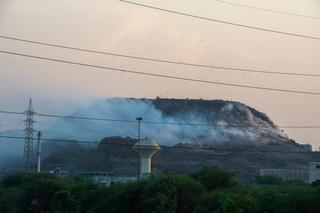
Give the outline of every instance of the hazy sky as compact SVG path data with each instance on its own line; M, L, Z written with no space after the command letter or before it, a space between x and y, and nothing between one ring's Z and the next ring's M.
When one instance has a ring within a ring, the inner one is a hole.
M0 34L33 40L56 43L83 48L186 62L266 70L320 74L320 41L251 30L152 10L131 5L115 0L0 0ZM80 104L87 103L91 100L109 97L157 97L219 99L240 101L266 113L277 125L320 125L320 96L305 95L263 91L148 77L49 62L0 54L0 109L16 110L21 111L25 109L28 97L32 97L37 111L45 113L70 113ZM169 75L177 75L208 80L240 84L287 89L320 92L320 77L312 77L269 75L235 72L224 70L205 69L132 60L39 46L0 39L0 49L5 50L95 64ZM227 5L210 0L164 0L160 1L136 0L139 2L207 17L294 33L320 37L320 20L275 14ZM320 0L230 0L230 1L263 8L320 17ZM316 146L320 146L319 129L284 129L289 136L301 143L311 143ZM8 128L12 118L0 114L0 129Z

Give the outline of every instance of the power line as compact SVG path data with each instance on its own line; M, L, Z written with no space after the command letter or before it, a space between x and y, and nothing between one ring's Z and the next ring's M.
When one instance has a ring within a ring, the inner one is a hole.
M24 57L37 59L55 62L67 64L69 64L81 66L102 69L107 70L111 70L117 72L124 73L128 73L136 75L141 75L154 77L172 79L177 80L181 80L185 81L202 83L219 85L232 87L252 89L268 91L275 91L280 92L300 94L311 95L320 95L320 93L318 92L311 92L307 91L295 90L284 89L264 87L248 85L228 83L215 81L204 80L184 77L167 75L137 71L117 68L98 65L89 64L71 61L51 58L31 55L14 52L12 52L0 50L0 53L19 56Z
M60 118L71 119L88 120L100 121L117 122L132 123L136 123L136 121L132 120L113 119L109 118L96 118L90 117L92 118L77 116L71 116L59 115L47 114L37 113L35 114L36 116L47 117Z
M42 117L62 118L71 119L88 120L100 121L117 122L132 123L136 123L136 121L132 120L113 119L111 118L103 118L85 117L80 116L62 115L47 114L39 113L34 113L34 115ZM0 113L7 114L14 114L18 115L25 114L24 112L19 112L9 111L1 110Z
M13 37L0 35L0 38L5 39L34 44L46 46L59 48L84 52L113 56L133 59L147 61L162 63L172 64L177 65L181 65L194 67L225 70L231 71L246 72L262 74L288 75L293 76L319 77L320 77L320 74L304 73L294 73L282 72L267 70L250 69L233 67L221 66L202 64L183 62L176 61L172 60L166 60L146 57L142 57L129 55L110 52L100 51L81 48L68 46L59 44L50 43L37 41L24 39Z
M145 121L142 123L150 124L169 125L189 126L198 126L211 127L230 128L266 128L266 126L260 125L226 125L212 124L208 124L190 123L183 123L165 122L153 122ZM278 128L291 129L316 129L320 128L320 124L319 126L307 125L293 126L295 125L287 125L285 126L277 126Z
M71 127L66 125L54 124L50 124L42 122L35 122L38 124L46 126L51 126L59 128L63 128L64 129L66 128L76 130L85 131L90 132L101 133L105 134L107 132L103 131L98 131L90 129L82 128ZM125 124L123 125L104 125L103 127L121 128L128 127L130 125L131 127L130 123L129 125L125 125Z
M266 126L258 125L224 125L214 124L196 123L192 123L170 122L148 121L143 121L143 124L164 125L168 125L189 126L211 127L232 128L266 128ZM57 115L40 113L34 113L35 116L49 117L58 118L74 119L87 120L101 121L114 122L134 123L138 123L137 122L136 120L127 120L123 119L123 120L119 119L101 118L88 117L70 116ZM278 128L293 129L316 129L320 128L320 125L285 125L283 126L277 126ZM0 110L0 113L5 114L15 114L20 115L25 113L9 111Z
M63 129L83 131L92 133L96 133L101 135L102 134L106 134L106 131L101 131L93 130L89 128L90 129L86 129L89 127L83 128L78 128L72 127L65 125L50 124L42 122L37 122L39 121L35 122L39 125L50 126L57 128ZM70 134L72 135L59 134L57 137L74 137L74 135L78 132L74 132ZM107 125L107 127L117 128L121 128L123 129L129 126L121 126L111 125ZM89 140L96 140L93 138L79 137L82 139ZM56 134L54 133L48 133L48 132L45 134ZM105 127L104 124L103 127Z
M2 110L1 112L0 110L0 113L5 114L10 114L21 115L25 115L25 112L20 112L6 111Z
M159 145L160 148L167 149L177 149L198 150L211 152L220 151L226 151L247 152L251 152L280 153L295 153L312 154L312 152L304 151L293 151L275 150L249 149L231 148L217 147L213 146L209 149L205 148L194 147L182 146L175 146ZM83 143L90 144L100 144L100 142L94 141L81 140L73 139L58 139L44 138L41 140L49 142L75 143L79 143L79 144ZM24 140L24 137L12 136L8 136L0 135L0 138L13 139ZM133 145L134 144L128 143L120 143L109 141L105 144L111 144L127 146L129 145ZM36 137L32 139L36 140ZM219 154L221 153L216 153Z
M155 10L162 11L174 14L176 14L193 18L209 21L223 24L230 25L238 27L251 29L261 31L272 33L280 34L290 36L302 38L314 39L315 40L320 40L320 37L306 35L293 33L282 31L259 27L248 25L231 22L227 21L210 18L181 12L153 6L143 4L125 0L118 0L125 3L134 5L138 6Z
M82 140L91 141L95 141L98 139L95 137L93 138L85 137L77 135L77 132L75 131L70 134L71 133L64 134L60 133L56 134L58 133L53 133L45 130L43 131L46 131L46 136L49 137L55 138L59 140L59 139L68 138L75 138L75 137L78 139L72 139L75 140ZM72 128L67 128L70 129Z
M44 141L58 142L73 143L86 143L97 144L100 142L92 141L81 140L71 139L73 140L59 139L43 138L41 139ZM8 136L0 135L0 138L14 139L18 139L20 140L24 139L24 137L12 136ZM31 138L32 140L36 140L36 138Z
M320 18L320 17L315 16L311 16L298 14L292 13L281 11L274 10L262 8L252 6L236 3L231 2L222 0L211 0L213 1L225 4L230 5L241 7L257 10L261 11L274 13L279 14L291 16L306 18L315 19L319 20Z

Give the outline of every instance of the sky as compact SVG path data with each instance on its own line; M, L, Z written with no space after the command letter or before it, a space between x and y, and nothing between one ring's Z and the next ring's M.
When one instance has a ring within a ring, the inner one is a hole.
M220 66L224 66L295 73L293 72L320 74L320 40L301 38L259 31L177 15L131 5L117 0L0 0L0 34L2 35L101 51L108 51L122 54ZM146 98L165 97L172 98L219 99L239 101L266 113L278 126L295 125L320 125L320 96L256 90L143 76L31 59L0 53L0 110L24 111L30 96L33 100L35 111L44 113L67 114L92 101L112 97L127 97ZM320 77L309 77L259 74L156 63L61 49L0 39L0 49L3 50L112 67L168 75L174 75L220 82L305 91L320 92ZM211 0L198 1L194 0L137 0L136 2L221 20L293 33L320 37L320 19L313 19L276 14L228 5ZM320 2L316 0L244 0L240 1L228 0L228 1L267 9L320 17ZM320 146L319 129L283 129L288 136L300 143L310 143L315 147ZM12 128L19 124L19 117L0 115L0 130Z

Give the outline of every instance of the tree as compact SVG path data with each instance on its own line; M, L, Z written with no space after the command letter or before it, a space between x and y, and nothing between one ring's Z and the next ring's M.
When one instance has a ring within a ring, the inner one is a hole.
M69 180L59 178L53 175L47 174L14 174L6 177L2 182L2 187L10 193L4 197L0 197L1 201L6 200L6 197L12 195L12 200L5 201L4 205L8 205L14 208L19 208L21 212L28 212L49 211L51 207L51 203L54 195L57 191L69 188L70 184Z
M117 184L110 186L108 192L103 200L96 209L97 212L120 213L124 212L137 213L192 213L194 208L206 191L202 185L191 178L187 176L169 175L159 175L161 176L151 177L140 182L133 182Z
M256 207L256 204L254 199L248 195L245 195L237 193L225 191L215 191L217 192L212 192L206 195L195 209L193 213L206 213L210 212L217 213L224 213L226 212L231 213L254 212Z
M151 178L147 183L144 192L145 204L144 209L150 209L145 212L151 212L151 211L159 213L165 212L167 213L171 212L184 213L192 212L194 208L203 195L206 191L202 185L191 178L187 176L169 175L162 175L157 177Z
M52 205L52 211L57 213L62 212L78 212L79 210L79 206L76 200L73 199L69 191L65 190L59 190L61 191L57 191L54 195Z
M227 188L236 185L236 181L233 178L233 174L222 169L218 167L204 167L197 172L192 174L191 177L200 182L207 190L211 191L217 189Z
M278 185L282 183L282 178L274 176L257 176L254 178L254 182L258 184L271 185Z
M315 180L317 181L312 182L310 185L315 187L319 187L320 185L320 180Z
M143 208L141 208L141 204L143 193L143 189L145 184L145 181L140 182L116 183L107 188L106 192L97 205L94 212L118 213L129 212L136 213L140 213Z

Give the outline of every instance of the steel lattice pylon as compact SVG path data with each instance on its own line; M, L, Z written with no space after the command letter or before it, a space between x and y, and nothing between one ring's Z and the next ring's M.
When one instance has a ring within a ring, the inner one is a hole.
M33 110L32 101L30 98L27 111L25 111L25 113L27 116L26 120L25 121L26 126L25 131L25 135L24 152L23 156L24 164L26 171L29 172L33 170L34 168L33 149L33 131L34 133L33 127L34 119L33 121L33 116L35 112Z

